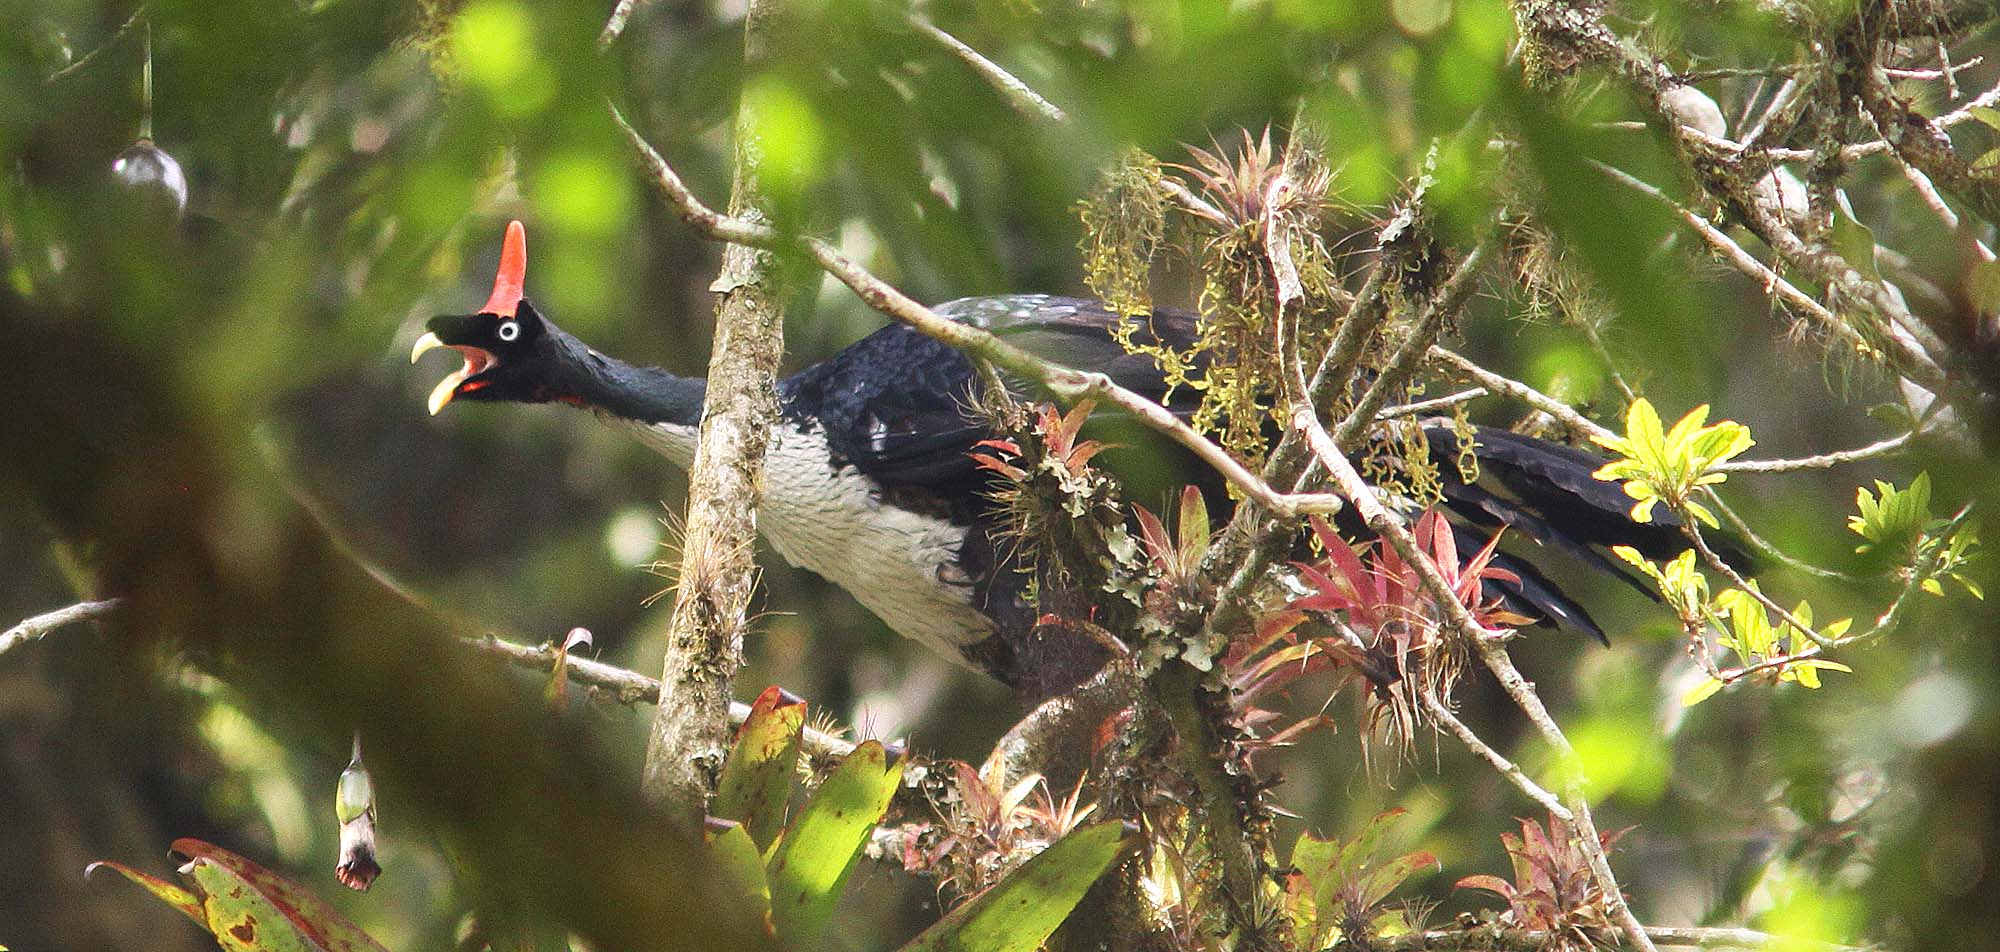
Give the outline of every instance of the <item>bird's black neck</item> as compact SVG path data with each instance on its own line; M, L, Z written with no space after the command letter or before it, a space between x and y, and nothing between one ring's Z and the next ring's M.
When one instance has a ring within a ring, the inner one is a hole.
M701 379L682 377L658 368L637 367L595 351L571 335L550 325L551 345L559 350L557 365L563 369L552 382L550 398L573 403L641 423L694 427L700 423L707 384Z

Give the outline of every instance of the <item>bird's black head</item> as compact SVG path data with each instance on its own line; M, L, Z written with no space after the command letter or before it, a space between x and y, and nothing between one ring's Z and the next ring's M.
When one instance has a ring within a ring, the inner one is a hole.
M569 354L560 335L523 296L526 257L524 228L517 220L509 225L493 293L484 307L475 314L437 316L427 323L427 333L416 342L410 357L413 363L426 351L446 347L460 352L465 366L441 380L428 399L432 415L454 400L537 402L570 398L559 385Z

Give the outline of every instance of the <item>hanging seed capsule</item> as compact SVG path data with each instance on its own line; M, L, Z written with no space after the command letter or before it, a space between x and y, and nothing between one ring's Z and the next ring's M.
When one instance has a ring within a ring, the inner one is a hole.
M137 193L155 196L163 207L169 207L176 220L185 210L189 195L187 180L179 163L168 153L157 146L151 139L142 137L119 154L112 167L113 174L125 188Z
M353 757L339 778L336 795L336 814L341 824L339 858L335 873L342 884L359 891L366 891L382 870L377 860L375 799L372 780L361 760L358 734L354 741Z

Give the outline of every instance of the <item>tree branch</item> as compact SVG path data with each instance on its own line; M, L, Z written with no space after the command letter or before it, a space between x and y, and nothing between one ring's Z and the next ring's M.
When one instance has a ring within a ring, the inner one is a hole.
M725 249L717 285L722 289L699 438L689 477L690 490L681 565L667 641L660 697L650 729L642 780L645 794L694 828L700 824L730 745L728 714L735 674L743 664L742 643L756 578L754 551L766 453L779 410L775 382L783 351L783 295L775 262L768 249L733 243ZM737 217L762 217L760 121L748 96L739 103L731 209ZM764 30L778 0L752 0L744 21L746 69L758 69L765 58Z
M1367 523L1415 571L1424 590L1432 598L1447 621L1474 651L1565 764L1576 765L1575 750L1540 700L1533 687L1515 668L1498 633L1482 628L1452 591L1449 584L1412 538L1399 517L1385 508L1343 453L1327 451L1324 441L1315 444L1322 462L1333 475L1335 484ZM1616 920L1634 947L1650 952L1654 946L1625 901L1604 849L1584 794L1580 764L1570 775L1563 798L1573 816L1578 848L1584 852Z
M1063 110L1042 96L1030 86L950 33L938 27L922 14L913 13L908 20L916 31L959 59L990 84L999 95L1020 115L1058 125L1066 124L1070 118Z
M680 177L631 126L614 106L611 111L660 189L687 224L711 238L766 249L790 248L802 251L874 309L972 357L989 362L1047 390L1060 399L1070 402L1093 397L1127 412L1144 424L1189 449L1248 497L1284 516L1339 511L1340 498L1330 494L1280 493L1224 450L1155 402L1117 384L1102 373L1088 373L1045 361L980 328L948 319L903 294L823 240L809 236L789 235L769 226L718 213L698 200Z
M608 692L617 702L628 704L656 704L660 696L660 682L637 672L572 654L566 655L565 664L571 681ZM526 668L547 672L553 669L559 651L552 645L528 646L490 636L462 639L467 647ZM801 747L811 756L821 759L842 759L853 751L855 744L837 735L807 726L802 734ZM740 725L750 714L750 705L733 701L728 708L731 725Z
M120 608L121 599L112 598L96 601L85 601L28 618L0 634L0 656L21 644L42 638L56 630L71 624L101 618Z
M600 51L608 50L622 34L640 0L618 0L597 39L597 44Z
M1724 462L1714 467L1719 472L1781 473L1830 468L1839 465L1898 455L1908 448L1915 435L1913 431L1849 450L1834 451L1813 456L1793 459L1759 460L1733 460Z
M1491 392L1517 399L1551 416L1575 434L1587 437L1617 438L1618 434L1584 416L1569 405L1520 382L1486 369L1467 358L1443 347L1434 345L1429 350L1429 356L1471 378Z

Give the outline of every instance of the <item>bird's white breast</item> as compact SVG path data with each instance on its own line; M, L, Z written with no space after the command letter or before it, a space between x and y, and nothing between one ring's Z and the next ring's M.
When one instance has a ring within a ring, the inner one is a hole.
M993 634L992 623L972 606L971 587L958 581L956 561L966 530L946 520L887 504L855 467L834 467L824 437L816 427L803 430L788 422L774 427L765 465L763 501L758 514L760 531L787 561L824 577L842 587L896 631L963 663L960 648ZM696 440L695 428L663 425L638 426L646 441L683 468L691 464Z

